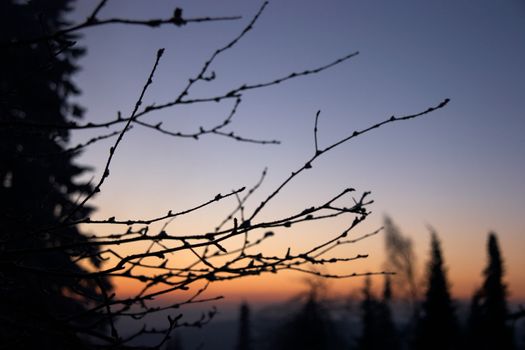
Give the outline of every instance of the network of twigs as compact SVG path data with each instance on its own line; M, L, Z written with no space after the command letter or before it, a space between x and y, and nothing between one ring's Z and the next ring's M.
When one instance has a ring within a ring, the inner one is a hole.
M188 326L202 326L214 316L214 310L194 321L186 321L179 310L180 306L220 299L222 296L206 297L202 294L211 282L288 270L292 270L328 278L345 278L359 275L355 273L339 275L320 272L314 266L336 264L340 262L366 258L366 255L335 257L329 254L336 247L357 242L380 231L350 238L349 233L367 218L370 212L366 207L372 203L368 192L358 193L352 188L345 188L324 202L284 217L262 220L259 215L285 187L304 172L314 166L317 160L330 151L363 134L387 124L421 117L447 105L447 99L421 112L402 116L391 116L362 130L356 130L324 147L318 143L318 122L320 111L315 114L311 156L303 161L250 212L246 212L246 204L265 178L266 169L256 184L248 190L244 187L222 194L212 195L200 204L182 211L169 211L152 218L114 218L98 219L87 217L77 220L72 219L103 187L105 180L109 177L113 159L117 154L120 143L133 126L150 128L168 136L197 139L210 134L218 135L238 141L265 144L279 144L277 140L257 140L226 130L232 123L244 94L254 90L279 84L289 80L319 73L353 58L358 52L347 54L331 62L312 69L296 72L264 82L245 84L217 95L200 98L192 98L192 88L197 84L214 80L218 77L210 68L218 56L231 49L251 31L267 5L266 1L251 20L235 38L213 53L179 93L168 102L143 106L143 99L154 80L155 73L165 50L159 49L155 56L153 65L130 115L123 117L119 112L115 119L100 123L37 124L20 121L3 122L2 127L68 129L103 129L120 126L119 130L97 136L63 152L77 152L99 141L114 138L103 167L102 176L94 182L93 191L78 201L75 208L65 215L55 227L45 227L31 234L46 235L65 226L109 224L115 226L116 234L90 236L85 241L5 252L14 256L52 251L65 251L79 264L94 258L86 246L100 247L97 257L108 262L101 268L73 275L69 272L41 270L35 266L20 266L37 273L74 277L80 283L87 279L97 280L103 277L117 277L140 281L143 287L135 296L122 298L99 284L104 300L94 300L85 313L98 314L97 322L111 324L111 334L94 331L93 325L77 331L96 339L101 347L122 346L145 334L160 334L159 343L152 348L160 348L168 339L173 328ZM323 220L341 216L349 217L347 227L340 232L328 233L324 242L299 253L291 253L291 249L278 256L267 255L263 252L253 253L255 247L279 233L279 229L310 221ZM160 123L154 124L144 120L147 115L179 105L199 104L210 102L231 103L232 107L228 115L218 125L202 126L192 134L167 129ZM109 24L124 24L154 26L167 25L181 25L197 22L236 19L240 17L202 18L187 19L182 16L182 10L176 9L173 16L167 19L131 20L114 18L106 20L97 19L107 0L102 0L84 22L40 38L31 38L8 44L14 46L22 45L44 40L62 43L61 51L74 44L60 41L62 36L88 27ZM208 231L181 235L171 234L167 225L175 218L218 204L228 198L236 198L237 204L233 211L219 224ZM155 329L145 326L132 334L122 336L115 325L117 319L127 318L140 319L154 313L171 310L165 329ZM188 290L192 296L177 303L160 307L150 304L157 296ZM123 256L116 248L137 242L146 242L147 249ZM181 266L177 254L193 254L194 262ZM234 249L225 249L234 238L242 242ZM160 230L150 229L150 224L163 223ZM72 292L78 289L71 285Z

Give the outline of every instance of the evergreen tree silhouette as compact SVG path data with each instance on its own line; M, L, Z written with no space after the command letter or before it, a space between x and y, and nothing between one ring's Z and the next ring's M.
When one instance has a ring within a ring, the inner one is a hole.
M380 329L382 334L380 338L384 340L382 346L385 349L396 350L401 348L399 336L398 332L392 317L391 305L392 296L391 279L389 275L385 275L383 293L383 299L379 305L380 308L379 313Z
M512 328L507 324L508 311L506 297L506 287L503 282L504 268L496 234L491 232L488 237L488 264L484 271L485 280L480 290L475 293L471 305L471 313L469 319L469 335L468 346L477 349L496 349L509 350L515 348L513 338Z
M252 349L251 342L251 332L250 315L250 311L249 307L247 303L243 302L240 308L239 331L237 345L236 350L248 350Z
M519 320L518 332L519 336L518 340L517 349L524 350L525 350L525 319L522 318L520 322Z
M399 228L390 217L386 216L384 218L385 236L386 268L396 273L396 282L395 287L399 295L410 300L412 304L413 312L416 313L417 306L419 297L416 272L416 255L413 249L412 241L409 237L404 235Z
M82 108L69 102L69 97L80 92L70 78L78 68L73 61L84 53L82 49L71 47L74 36L64 36L59 40L37 42L30 45L10 46L3 48L0 57L0 117L5 124L0 129L0 226L0 309L0 343L7 348L25 348L80 349L85 347L77 329L90 326L90 331L94 329L92 313L84 313L83 318L75 317L88 308L89 300L101 298L97 291L98 284L111 288L107 280L79 280L72 276L83 272L84 268L74 262L74 257L84 253L93 255L92 264L99 266L95 248L74 249L39 252L42 248L48 248L85 241L85 237L76 226L62 225L60 220L75 208L75 198L91 191L91 186L80 184L76 178L87 169L73 163L77 154L64 151L69 135L67 129L21 126L16 123L43 124L65 124L71 118L81 118ZM49 32L54 32L66 24L64 17L70 7L71 0L36 1L26 2L5 0L0 3L0 42L4 43L19 39L39 37ZM93 208L85 207L71 215L72 220L83 218L91 212ZM20 253L21 250L33 250L33 253Z
M425 297L421 309L421 313L416 331L415 349L436 349L445 350L458 348L458 337L459 333L457 320L454 307L451 298L441 249L441 245L436 232L431 229L431 255L427 270L427 285Z
M170 334L171 339L167 342L165 350L183 350L182 339L182 338L179 331L175 330Z
M400 343L396 328L392 318L390 307L390 303L392 295L390 277L385 275L385 280L383 292L383 299L379 300L375 298L371 290L371 280L368 275L365 280L363 291L363 299L361 303L362 321L362 334L358 341L358 348L364 350L375 350L386 349L393 350L400 349Z
M393 297L392 284L391 280L390 275L385 275L384 279L383 296L383 301L386 303L390 303Z
M323 350L338 349L342 348L343 344L338 332L332 319L330 318L328 310L324 307L319 299L317 292L314 287L308 295L306 300L300 309L284 326L277 330L276 339L275 343L271 345L271 349L288 350L298 349L307 350Z
M371 290L371 280L370 276L366 276L362 293L363 293L363 299L360 306L362 315L362 334L358 341L359 349L366 350L377 349L379 346L375 343L378 341L376 332L377 330L377 322L376 313L377 301L374 297Z

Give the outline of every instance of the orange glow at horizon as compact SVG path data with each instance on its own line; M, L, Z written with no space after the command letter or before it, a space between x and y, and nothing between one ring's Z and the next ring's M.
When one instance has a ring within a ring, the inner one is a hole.
M307 279L316 279L317 277L307 274L289 271L280 271L276 274L270 273L254 276L248 276L233 280L212 282L201 298L209 298L223 296L225 301L247 301L251 303L267 303L283 301L304 293L308 291ZM484 267L484 262L473 271L468 264L462 268L459 264L452 265L447 263L447 274L450 288L453 298L457 300L470 300L475 290L481 286L483 280L482 271ZM343 279L327 279L323 282L326 286L327 295L331 297L351 298L360 298L363 285L363 277L359 276ZM518 275L521 271L518 266L509 266L504 281L507 285L508 297L509 302L521 302L525 300L525 282ZM381 271L376 266L381 266L381 259L370 258L356 263L331 269L331 273L364 273L370 271ZM131 297L141 290L144 284L136 280L119 278L114 280L118 297ZM204 285L200 281L188 291L175 291L161 296L159 300L179 301L190 296ZM375 274L372 279L374 289L378 295L383 285L383 276ZM424 287L424 276L419 275L419 279Z
M305 276L299 273L281 273L276 275L256 276L247 277L232 281L212 283L202 298L214 298L219 296L223 297L222 302L239 302L244 301L255 304L262 303L276 303L285 301L308 292L308 285L304 282ZM363 277L355 277L344 280L327 281L327 296L333 298L350 298L357 299L361 298L361 290L363 286ZM462 282L455 281L452 286L453 299L469 301L476 287L480 286L481 278L479 278L479 282L474 284L468 281ZM118 297L131 297L141 290L141 284L136 282L118 283L116 289ZM193 288L188 292L174 292L161 296L159 300L167 302L178 302L190 298L198 288ZM517 289L511 283L507 283L510 290L507 301L519 303L525 300L522 283ZM375 292L379 294L383 284L382 276L374 276L372 279Z
M257 276L244 277L236 280L213 282L204 294L207 297L223 296L228 300L246 300L252 302L267 302L284 300L304 292L308 288L304 281L312 276L306 274L288 271L281 271L275 275L270 273ZM483 280L482 272L486 265L485 234L478 239L473 244L470 239L454 240L455 245L450 245L450 235L440 235L450 288L453 298L466 300L470 299ZM336 248L331 254L337 257L347 257L359 254L368 254L368 258L323 267L323 271L334 274L344 274L385 271L383 237L381 233L357 243ZM326 237L320 237L319 232L331 232L335 235L344 226L337 222L333 222L328 225L298 225L289 229L280 229L275 236L251 252L262 251L268 254L282 255L290 245L294 253L316 244ZM525 301L525 283L520 263L522 259L518 247L500 238L500 245L506 273L504 279L507 286L509 301ZM326 284L330 295L345 297L349 296L360 297L360 291L363 285L363 278L358 277L346 279L327 280ZM428 233L421 236L412 236L419 270L418 281L424 286L425 277L424 273L428 257ZM131 297L143 288L143 283L132 279L119 277L115 279L115 289L119 297ZM161 300L180 300L202 287L203 283L199 283L197 287L191 286L190 292L176 291L162 296ZM167 255L169 266L176 262L178 267L185 266L196 258L193 256ZM138 242L124 248L118 247L120 253L124 255L143 252L148 244ZM371 232L381 224L364 222L362 226L352 233L352 239ZM382 288L382 276L373 276L373 285L376 290ZM177 226L177 231L182 232L194 227L190 222ZM96 232L100 234L114 232L114 226L102 227ZM194 226L205 231L205 221L200 221ZM151 265L159 264L163 260L151 257ZM117 261L112 257L105 266L111 266ZM146 274L153 275L158 271L152 270ZM409 226L408 233L417 231Z

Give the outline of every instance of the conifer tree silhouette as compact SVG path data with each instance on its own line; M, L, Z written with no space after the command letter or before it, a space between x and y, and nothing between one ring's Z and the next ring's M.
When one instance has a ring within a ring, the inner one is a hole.
M311 290L302 304L300 308L276 333L275 343L271 345L271 349L288 350L296 349L311 350L322 350L339 349L343 347L343 342L330 315L328 308L325 307L316 287L313 285Z
M385 275L384 279L383 298L379 305L380 308L379 313L380 329L382 334L381 337L383 341L382 347L385 349L396 350L401 348L399 336L395 323L392 316L391 304L392 296L391 280L390 275Z
M371 289L371 280L370 276L366 276L362 292L363 294L363 299L360 306L362 315L362 334L358 342L358 348L362 350L367 350L378 349L377 340L377 320L376 315L377 301L373 295Z
M239 331L237 345L236 350L248 350L252 349L251 342L252 341L251 336L250 311L248 304L245 302L243 302L240 308L239 327Z
M457 348L458 326L454 308L449 289L440 242L436 232L431 229L431 256L427 268L427 284L425 298L422 304L421 313L416 331L415 349L437 349L444 350Z
M161 343L150 346L156 350L165 344L174 329L186 326L201 327L216 315L213 309L199 320L191 322L181 313L168 318L167 324L160 329L143 326L131 335L120 337L113 319L141 320L147 316L177 309L181 306L219 299L196 299L208 286L195 290L198 283L240 278L293 268L299 270L310 264L330 265L366 256L329 258L324 254L341 245L354 242L342 239L369 215L369 192L363 192L350 208L328 205L349 195L355 189L347 187L329 201L303 209L292 215L260 221L255 219L285 187L323 155L355 138L385 125L418 118L440 109L449 103L449 98L418 113L392 116L363 129L356 130L324 147L317 145L317 123L320 111L316 115L314 133L315 153L269 192L249 216L244 216L245 203L259 186L265 176L241 198L236 208L219 225L202 232L180 237L164 230L172 219L200 210L244 191L244 186L225 194L220 193L180 211L170 210L155 217L91 218L92 208L87 205L109 177L113 156L128 130L137 124L174 137L197 139L212 134L243 142L278 145L278 140L257 140L222 130L230 123L245 93L325 71L354 57L358 52L349 53L329 63L305 70L250 84L244 84L204 98L190 97L195 84L214 80L217 76L210 68L215 58L232 48L249 32L268 4L264 2L243 30L224 46L218 47L170 102L141 107L165 49L158 49L153 65L130 114L123 119L120 113L107 122L76 122L83 114L83 108L71 102L70 97L80 93L71 78L77 69L75 60L84 52L75 45L75 33L85 28L113 24L137 25L151 27L239 19L239 16L183 18L182 8L176 8L171 17L141 20L113 17L104 20L97 16L109 1L100 0L86 20L75 24L67 23L65 17L73 0L5 0L0 2L0 200L2 226L0 236L0 347L27 348L80 349L89 347L96 341L99 348L119 348L152 335L159 335ZM355 217L345 230L317 245L295 254L288 253L281 259L262 253L253 256L248 251L274 235L274 230L312 219L325 219L350 214ZM222 122L189 134L167 130L160 122L154 125L137 119L141 116L176 106L234 100L232 109ZM312 349L339 348L337 336L331 321L316 295L312 294L291 324L292 348ZM92 183L82 183L79 178L87 169L74 163L78 153L93 143L118 135L108 153L100 176ZM108 279L113 277L139 281L144 287L131 297L110 293L111 287ZM150 302L162 295L191 290L195 291L194 298L164 307L152 306ZM98 135L73 148L67 148L70 130L89 130ZM104 224L117 226L116 233L85 235L82 230ZM197 256L192 268L181 266L177 255L190 252ZM248 242L248 235L263 228L273 228L255 241ZM226 244L240 236L245 236L243 245L232 251ZM149 248L123 253L124 247L149 242ZM303 270L318 276L348 278L357 274L339 275ZM159 222L166 224L155 234L145 234ZM96 132L111 125L118 130L108 134ZM162 259L157 266L145 261L149 258ZM410 241L401 241L405 246L411 249ZM111 333L105 332L104 325L110 325ZM102 261L108 261L109 267L102 268ZM210 263L222 259L221 266ZM117 252L109 246L123 248Z
M515 348L512 329L506 322L508 314L506 296L507 298L506 286L503 281L504 272L503 261L500 251L497 237L495 233L491 232L488 237L487 247L488 253L488 264L483 273L485 277L482 287L474 295L471 306L471 313L469 319L469 333L468 346L477 349L496 349L509 350Z
M166 350L183 350L184 348L182 344L182 338L180 332L176 331L171 333L170 339L166 344Z
M385 277L383 293L383 300L378 300L373 294L371 288L371 280L369 276L366 277L363 292L363 299L361 303L362 321L362 334L358 341L358 348L364 350L375 350L386 349L393 350L400 349L400 343L396 328L392 318L390 307L390 303L392 295L390 278L387 274Z
M384 218L385 235L386 267L396 273L395 286L399 295L410 300L415 311L418 298L418 286L416 280L416 256L414 252L411 239L403 234L390 217L386 216Z
M98 267L101 261L96 258L97 247L85 246L81 249L55 250L49 249L44 253L38 249L79 242L83 242L86 238L77 227L61 223L61 219L76 208L75 197L92 191L89 185L79 183L76 178L87 169L73 163L77 154L64 151L69 135L66 129L7 126L0 128L0 219L2 226L0 233L0 254L2 262L0 266L0 343L7 348L27 348L80 349L84 347L80 329L88 333L100 326L93 313L84 313L92 300L101 300L98 290L99 285L110 288L106 278L78 281L73 275L83 272L84 268L74 262L74 258L81 253L92 254L91 263ZM71 118L81 118L83 107L70 103L68 97L80 93L71 79L77 68L74 60L83 54L83 49L72 47L74 36L64 36L59 40L40 42L31 45L4 48L0 56L0 118L7 124L20 121L39 124L63 124ZM24 4L20 1L6 0L0 4L0 42L7 42L23 37L34 37L55 31L66 24L64 17L71 4L71 0L33 1ZM93 208L83 207L73 213L71 219L84 218Z
M393 297L392 284L391 278L390 275L385 275L384 278L383 297L383 301L386 303L390 303Z

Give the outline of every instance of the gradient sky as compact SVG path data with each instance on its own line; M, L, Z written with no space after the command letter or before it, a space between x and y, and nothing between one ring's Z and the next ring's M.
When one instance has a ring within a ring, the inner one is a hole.
M259 193L253 197L252 208L313 153L313 116L320 109L319 142L325 146L354 131L392 116L419 112L449 97L452 102L445 108L421 119L389 125L358 138L322 158L273 202L263 216L280 215L324 201L346 187L372 191L373 213L357 233L365 233L381 226L385 213L414 241L421 268L429 252L428 223L436 229L441 239L454 296L469 297L482 280L487 232L497 231L505 261L511 298L525 299L525 134L525 64L525 3L519 0L497 1L444 0L440 1L313 1L272 1L253 29L235 48L222 55L211 68L217 75L216 82L198 85L194 96L206 96L246 83L264 82L294 72L325 64L356 50L359 56L318 75L300 78L280 85L246 93L230 129L246 137L282 140L281 146L244 144L212 135L199 140L175 139L137 126L127 134L119 149L101 194L94 201L100 217L135 218L152 216L189 207L232 189L255 184L266 165L270 172ZM152 29L140 27L108 26L83 30L87 55L79 61L83 69L75 78L83 93L78 99L88 110L87 117L91 122L113 119L118 111L128 116L153 63L157 48L167 48L145 103L169 101L212 53L237 35L260 7L261 1L111 1L98 17L158 18L170 16L175 6L181 7L187 17L241 15L241 20ZM149 116L148 121L159 122L173 130L196 131L198 127L222 120L231 106L229 102L174 109ZM289 294L301 288L300 277L287 274L218 285L214 290L248 298ZM319 226L283 230L265 249L283 254L288 246L298 250L342 229L346 223L338 220ZM334 271L343 273L381 270L384 259L382 235L336 251L336 255L371 254L366 262L341 264ZM212 229L235 204L234 200L171 224L171 233L185 233ZM95 167L93 174L98 178L112 141L93 145L78 161ZM342 293L361 287L362 279L335 282L334 289ZM92 9L94 2L82 1L71 18L84 19ZM75 132L73 142L89 139L91 132Z

